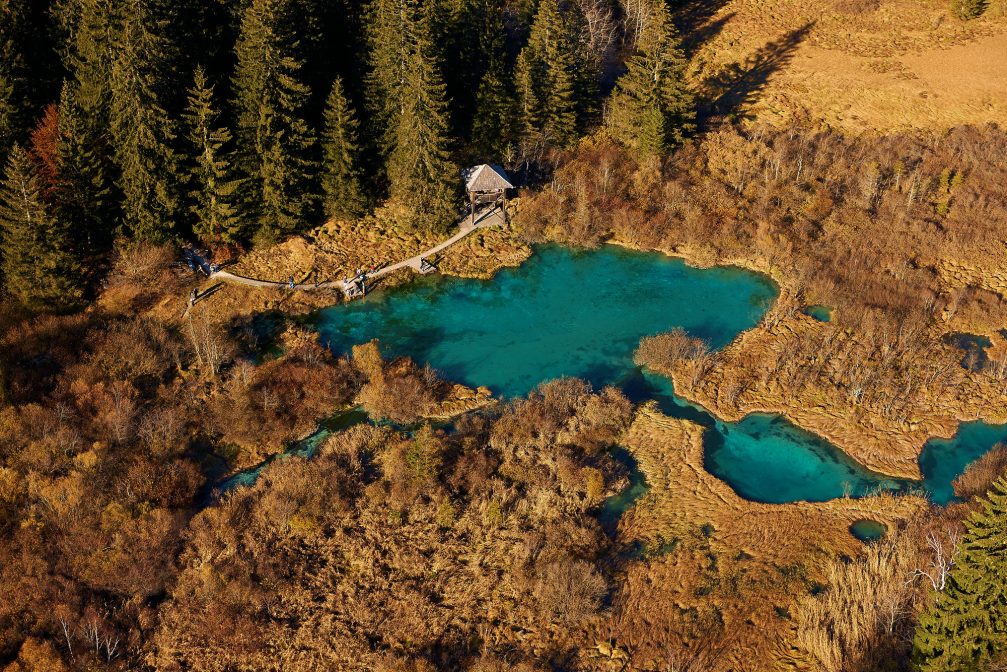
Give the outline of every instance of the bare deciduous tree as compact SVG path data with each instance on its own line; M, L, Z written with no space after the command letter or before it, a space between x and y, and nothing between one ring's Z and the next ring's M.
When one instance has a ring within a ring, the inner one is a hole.
M913 571L910 581L921 577L926 578L934 590L939 592L945 589L949 573L955 564L959 552L960 532L955 529L946 529L944 534L940 535L932 530L927 533L926 540L927 546L931 552L931 559L928 567L924 569L917 568Z

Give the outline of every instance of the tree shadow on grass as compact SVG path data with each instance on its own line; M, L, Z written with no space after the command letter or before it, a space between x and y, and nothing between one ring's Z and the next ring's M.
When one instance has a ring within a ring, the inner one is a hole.
M713 17L727 4L728 0L684 0L674 10L674 22L682 38L682 46L686 54L691 57L700 47L714 39L723 29L726 24L735 16L734 11L718 18Z
M767 43L742 62L727 65L703 83L700 105L700 120L708 127L712 120L723 117L738 117L744 115L749 107L754 103L772 75L782 69L791 61L798 46L806 37L815 24L814 20Z

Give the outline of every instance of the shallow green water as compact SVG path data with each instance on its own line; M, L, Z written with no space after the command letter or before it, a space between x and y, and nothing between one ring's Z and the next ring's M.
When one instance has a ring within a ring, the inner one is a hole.
M219 482L213 489L218 495L240 487L253 485L267 466L278 459L283 459L294 456L301 457L310 457L314 455L320 445L332 434L369 420L368 415L362 410L354 408L336 414L321 424L317 430L307 437L293 443L290 448L266 460L260 464L240 472Z
M377 337L386 355L411 355L417 362L430 364L451 380L488 387L495 393L509 398L524 395L542 382L564 376L582 377L597 386L614 383L633 369L632 354L642 337L681 327L719 349L756 323L775 297L776 289L765 277L736 268L697 269L663 255L634 252L610 246L582 254L558 247L543 247L520 268L503 270L490 281L424 278L394 291L378 292L361 301L320 311L318 326L322 339L338 352Z
M808 307L804 310L806 314L821 322L830 322L831 320L832 311L829 307L821 305L813 305Z
M865 542L871 542L876 541L884 537L887 532L887 528L884 524L877 521L866 519L862 519L854 522L850 527L850 532L858 539Z
M931 439L924 447L919 460L921 471L924 477L924 485L935 503L945 504L954 499L952 481L965 470L970 463L981 457L998 443L1007 442L1007 425L992 425L979 421L961 424L958 432L950 439Z

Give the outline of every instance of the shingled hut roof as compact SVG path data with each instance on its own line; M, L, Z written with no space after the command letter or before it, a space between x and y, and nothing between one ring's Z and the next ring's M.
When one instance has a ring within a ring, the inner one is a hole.
M490 192L514 188L503 169L499 166L488 164L483 164L462 171L468 192Z

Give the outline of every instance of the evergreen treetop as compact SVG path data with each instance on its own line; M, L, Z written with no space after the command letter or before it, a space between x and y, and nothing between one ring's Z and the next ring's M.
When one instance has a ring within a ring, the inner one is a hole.
M651 18L638 38L638 52L627 61L627 71L619 79L609 102L608 125L614 137L627 145L647 154L662 154L671 146L681 143L685 136L694 130L694 98L685 83L686 60L680 48L678 37L665 1L659 0L654 5Z
M19 145L15 145L10 152L0 190L0 229L3 245L3 270L7 289L29 309L41 311L58 311L79 306L83 296L82 265L73 250L68 229L55 217L44 196L44 186L33 158Z
M315 140L303 114L311 92L301 79L302 62L297 58L298 41L296 28L299 18L293 0L252 0L243 14L240 37L236 47L238 62L233 84L236 96L238 163L243 181L243 208L257 228L256 235L263 243L300 230L310 222L317 200L314 181L316 167L312 153Z
M966 530L956 564L951 570L945 590L936 594L933 605L920 619L916 632L913 657L915 669L921 672L969 672L982 669L993 660L1007 654L1007 584L1003 581L1007 573L1007 477L1001 477L993 485L981 505L981 510L974 512L966 522Z
M322 183L324 194L325 217L352 219L360 216L366 208L366 202L359 165L358 124L345 94L341 78L336 78L326 103L324 133L322 141L323 157Z
M456 207L455 192L459 174L458 167L450 160L448 130L449 124L445 89L433 51L427 18L421 17L410 25L409 35L411 41L405 85L402 89L402 110L396 127L395 144L389 159L389 175L392 199L405 208L413 225L437 229L446 228L454 219Z
M214 100L214 87L209 84L202 68L198 66L193 76L194 82L188 93L188 104L183 117L185 122L191 155L189 162L189 188L190 210L194 217L193 232L203 240L235 242L240 236L242 225L235 202L239 181L234 178L229 146L232 139L230 131L218 125L218 114Z

